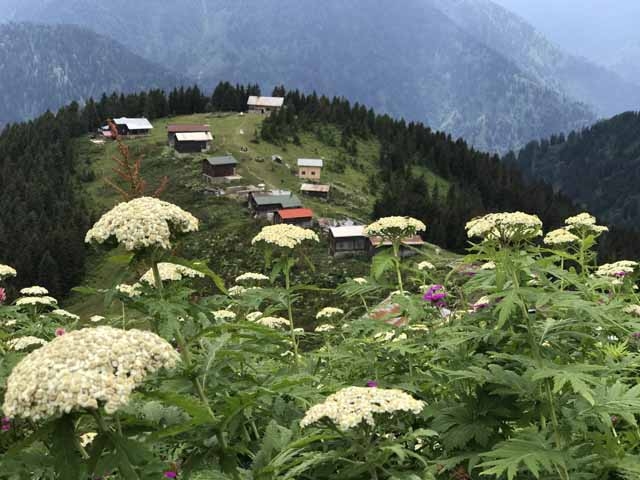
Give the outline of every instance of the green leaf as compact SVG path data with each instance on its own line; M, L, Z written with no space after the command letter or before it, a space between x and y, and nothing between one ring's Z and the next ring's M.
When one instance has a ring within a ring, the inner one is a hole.
M55 457L54 461L55 469L60 478L71 480L83 480L87 474L85 466L79 452L75 447L77 440L74 426L72 418L68 415L64 415L60 419L56 420L52 437L51 451Z
M392 253L389 251L384 251L373 257L371 269L371 273L373 278L377 280L381 278L383 274L393 268L396 260Z

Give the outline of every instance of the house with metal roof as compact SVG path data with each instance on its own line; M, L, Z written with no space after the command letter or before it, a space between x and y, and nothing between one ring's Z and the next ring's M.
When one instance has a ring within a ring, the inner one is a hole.
M303 227L311 227L313 223L313 210L306 208L293 208L291 209L283 209L279 210L274 213L274 223L279 224L283 223L295 225Z
M208 151L210 149L213 138L210 132L188 132L186 133L176 133L174 136L174 147L177 152L182 153L199 153Z
M298 177L304 179L319 181L321 173L323 166L323 159L311 159L301 158L297 160L298 172Z
M272 112L280 110L284 104L284 97L253 96L249 96L247 104L249 113L253 113L268 114Z
M291 193L284 193L274 194L270 192L257 192L249 194L249 207L256 217L257 216L272 219L275 213L280 210L303 208L302 203L297 196Z
M330 190L330 185L316 184L309 183L305 183L301 185L300 191L304 194L313 197L324 198L328 198Z
M118 135L144 135L149 134L154 127L146 118L135 118L121 117L113 119L113 120L118 130Z
M167 126L167 136L168 144L172 147L176 146L175 145L176 134L209 133L211 133L209 125L199 124L171 124Z
M329 230L329 251L332 256L363 255L370 253L370 243L368 237L364 234L365 225L354 225L352 226L347 226L331 227Z
M232 156L222 156L220 157L210 157L202 161L202 173L206 180L215 182L224 181L237 176L237 170L238 161Z

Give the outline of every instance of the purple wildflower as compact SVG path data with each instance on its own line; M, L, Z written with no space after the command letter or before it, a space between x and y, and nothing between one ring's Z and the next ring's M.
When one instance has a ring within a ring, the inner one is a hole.
M55 331L55 336L57 337L65 335L66 332L64 328L57 328Z
M2 304L6 299L6 291L5 289L0 287L0 304Z
M11 428L11 422L10 418L6 417L4 417L1 419L1 423L0 430L3 431L9 431Z
M375 381L374 381L371 380L366 382L366 387L372 388L376 388L378 387L378 383Z
M618 278L622 278L626 276L627 274L627 272L621 271L617 271L619 272L615 272L613 275Z
M164 477L167 478L177 478L177 472L173 471L167 471L164 473Z
M432 285L426 292L423 297L423 300L427 301L441 308L447 304L444 301L447 295L444 290L444 286L440 285Z

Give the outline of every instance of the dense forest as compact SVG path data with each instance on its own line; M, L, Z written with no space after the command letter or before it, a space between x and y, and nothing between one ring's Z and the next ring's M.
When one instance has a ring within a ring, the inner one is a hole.
M516 164L528 175L545 181L613 224L622 225L633 228L640 223L640 192L637 187L640 182L640 112L627 112L596 124L582 131L572 132L567 136L559 135L540 141L531 142L516 155L510 153L506 160Z
M36 283L46 284L55 295L61 296L79 282L83 274L85 251L83 237L91 218L84 204L80 180L93 173L75 158L72 138L94 131L110 117L143 115L152 120L166 116L216 111L241 111L246 109L247 96L261 93L258 85L234 85L222 81L209 96L196 86L176 89L168 93L158 89L134 94L106 94L96 101L90 98L84 106L73 103L54 114L48 113L33 121L7 126L0 136L0 180L3 187L0 193L3 211L0 221L0 261L15 266L20 274L12 286L16 288ZM340 98L332 98L295 91L286 93L286 108L265 120L260 135L264 140L273 142L296 141L300 131L313 129L322 124L333 124L341 132L338 141L348 154L358 148L356 139L374 136L381 144L379 174L371 174L370 181L372 190L379 193L372 217L394 214L410 215L428 222L427 239L447 249L463 251L467 243L463 223L476 215L499 210L521 210L539 214L547 226L559 225L563 219L577 210L570 200L543 182L526 179L515 165L501 162L498 156L477 152L461 140L453 140L449 135L433 131L421 123L409 123L376 113L362 105ZM640 242L634 231L622 231L603 240L605 258L637 255ZM427 169L447 182L448 188L430 187L426 174ZM273 93L285 95L285 88L279 85Z

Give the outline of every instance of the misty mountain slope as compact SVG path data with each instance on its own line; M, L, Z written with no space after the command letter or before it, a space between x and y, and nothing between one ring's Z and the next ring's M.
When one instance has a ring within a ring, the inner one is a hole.
M183 0L179 9L167 2L114 0L106 4L89 4L83 0L28 0L15 10L21 18L50 22L76 23L112 36L140 54L176 71L200 79L206 87L220 79L242 82L260 82L265 88L281 82L290 87L346 96L391 114L428 122L433 127L463 137L482 150L502 150L523 145L528 140L580 127L593 121L595 117L590 109L543 85L512 62L475 39L425 0L406 0L401 6L390 0L328 0L320 5L310 0L265 0L261 2L218 0ZM18 0L2 0L15 5Z
M511 60L522 70L543 84L596 107L599 115L610 116L627 110L640 108L640 87L625 80L615 73L579 57L570 55L554 45L523 19L490 0L429 0L461 27L487 45Z
M567 136L555 136L549 140L535 141L526 146L518 155L517 163L527 174L543 179L576 201L582 204L611 223L636 228L640 221L640 191L637 186L640 182L640 112L628 112L600 122L580 132L574 132Z
M0 124L34 117L49 109L53 110L74 100L82 101L92 96L99 97L103 92L120 91L132 91L152 87L168 87L183 83L180 77L130 52L121 45L108 38L75 26L48 26L29 24L9 24L0 26Z

